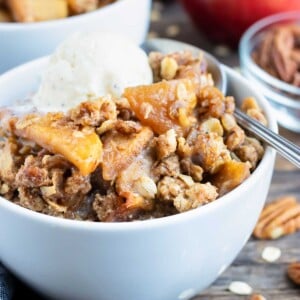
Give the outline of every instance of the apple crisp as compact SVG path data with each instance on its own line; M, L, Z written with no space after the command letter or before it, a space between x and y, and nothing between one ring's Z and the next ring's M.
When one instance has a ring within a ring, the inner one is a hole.
M74 15L90 12L109 4L114 2L117 0L7 0L3 1L0 1L0 22L20 22L24 23L45 21L64 18Z
M4 108L0 110L1 129L0 160L0 194L5 198L21 206L37 212L70 219L108 222L142 220L167 216L188 211L214 201L239 185L251 174L261 160L264 150L260 142L246 133L237 123L234 117L235 102L233 97L223 95L215 86L202 57L195 58L188 52L164 55L160 53L151 53L149 57L155 80L153 84L126 88L121 98L102 97L95 101L86 101L66 112L53 112L45 114L37 112L23 115L15 114L12 109ZM246 98L241 108L247 113L259 116L259 121L266 122L261 110L253 98Z

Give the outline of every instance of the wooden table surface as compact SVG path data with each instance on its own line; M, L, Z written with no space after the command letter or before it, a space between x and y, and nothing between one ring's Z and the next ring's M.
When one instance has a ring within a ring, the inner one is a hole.
M251 285L255 292L261 293L266 299L279 300L293 300L300 299L300 289L288 280L286 273L286 268L289 263L296 260L300 261L300 232L283 238L276 241L259 241L251 238L240 254L230 267L216 280L212 286L193 299L194 300L226 300L249 299L249 296L237 296L230 293L227 289L231 281L244 281ZM179 4L173 1L169 1L163 5L159 2L154 3L152 18L152 23L150 29L150 36L154 36L171 38L192 44L210 52L219 58L220 61L230 66L238 67L238 54L234 51L230 51L225 47L221 45L213 45L206 40L191 23L188 17ZM285 160L277 155L276 165L267 201L270 201L281 195L291 194L296 196L300 202L300 170L295 167ZM282 252L280 259L274 263L267 263L262 260L261 256L262 250L267 246L272 246L279 247ZM296 134L282 128L280 128L280 133L295 143L300 145L300 134Z

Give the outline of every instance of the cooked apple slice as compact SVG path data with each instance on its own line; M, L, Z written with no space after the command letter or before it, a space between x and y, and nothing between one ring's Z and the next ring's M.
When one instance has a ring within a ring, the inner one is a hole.
M146 146L150 140L153 136L153 131L148 127L142 127L142 129L137 133L129 135L125 135L120 133L116 131L112 131L106 135L103 139L103 161L102 165L103 171L103 176L104 180L111 180L115 179L119 172L127 168Z
M29 115L22 119L18 120L15 126L15 133L19 136L35 142L37 144L53 153L60 154L77 167L80 171L82 175L87 175L94 171L102 160L102 144L98 135L91 128L87 127L80 129L73 124L67 121L63 114L57 113L49 113L44 116Z
M217 173L213 176L211 180L212 184L216 186L218 188L218 192L220 196L221 196L232 190L239 185L250 176L250 164L248 163L231 160L224 163L220 168Z
M192 119L192 111L196 104L196 85L192 80L186 79L179 80L163 81L150 85L125 88L124 97L128 99L131 108L143 125L150 126L155 133L161 134L171 129L175 129L177 131L190 126Z

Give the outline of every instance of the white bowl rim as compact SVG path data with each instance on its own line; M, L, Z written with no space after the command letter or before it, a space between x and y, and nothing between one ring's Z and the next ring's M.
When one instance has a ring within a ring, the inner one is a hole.
M21 31L24 30L38 30L54 28L62 25L67 24L78 21L83 21L96 15L100 14L109 13L109 11L120 6L124 5L123 3L131 1L138 1L136 0L117 0L117 1L90 12L83 13L78 15L70 16L64 18L51 20L47 21L34 22L30 23L14 22L0 22L0 31L4 31L17 30Z
M240 195L246 192L248 186L253 185L256 177L261 177L270 166L275 158L275 150L269 147L266 147L264 155L258 166L250 176L240 185L230 192L212 202L198 208L185 212L165 217L145 220L141 221L123 222L105 222L85 221L66 219L37 212L31 210L20 206L0 196L0 209L3 208L18 216L48 225L63 228L92 231L107 232L132 231L136 231L148 229L153 229L159 227L182 223L192 218L201 217L201 215L209 213L219 206L227 205ZM5 73L0 76L0 82L4 79L8 80L16 74L14 73L23 72L28 68L45 64L50 57L47 56L28 62ZM269 123L268 127L272 130L276 132L278 131L277 123L270 105L266 99L261 94L258 100L265 113ZM233 78L237 79L245 84L252 86L252 90L256 90L252 83L230 68L222 65L226 73L230 74Z

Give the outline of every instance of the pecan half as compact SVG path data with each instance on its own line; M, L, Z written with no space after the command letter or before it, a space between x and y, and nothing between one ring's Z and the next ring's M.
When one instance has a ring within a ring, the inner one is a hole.
M279 198L271 203L266 205L262 212L254 230L253 234L256 238L263 239L276 239L282 236L290 234L300 229L300 205L297 201L295 197L291 196L284 196Z
M296 262L289 264L287 272L288 276L292 281L298 285L300 285L300 262Z

